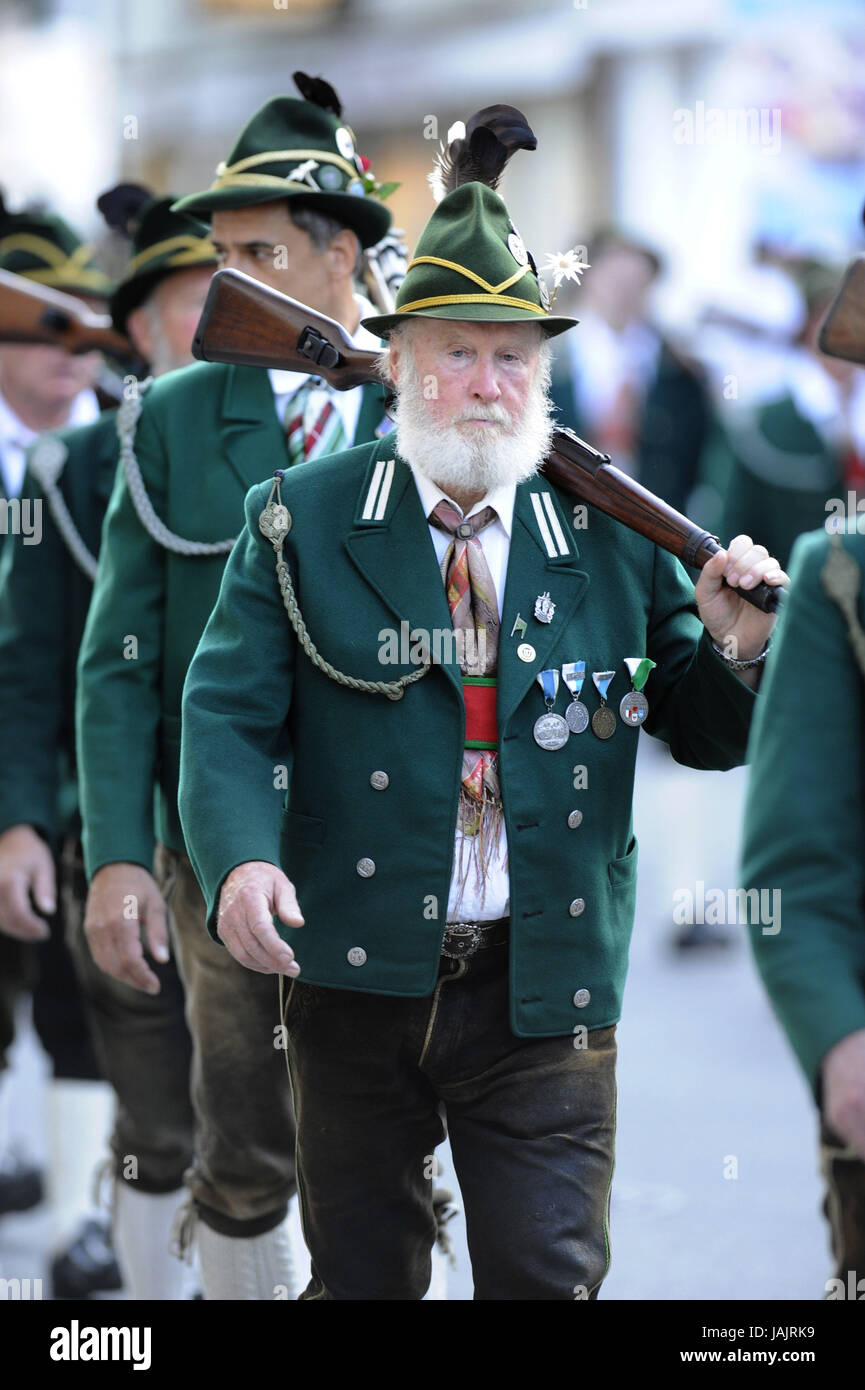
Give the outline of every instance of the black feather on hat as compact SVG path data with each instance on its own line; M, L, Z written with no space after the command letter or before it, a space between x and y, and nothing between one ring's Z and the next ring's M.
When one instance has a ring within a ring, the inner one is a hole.
M296 86L303 98L318 105L339 118L342 114L342 105L333 87L321 77L311 77L301 71L295 71L292 76Z
M141 185L132 183L121 183L105 191L97 200L97 207L110 229L130 238L134 235L138 218L142 210L155 196L152 191Z
M522 112L512 106L496 104L481 109L473 115L465 126L458 122L448 133L453 136L435 162L435 168L429 179L436 203L465 182L479 182L496 191L502 174L511 156L519 149L536 150L537 140Z

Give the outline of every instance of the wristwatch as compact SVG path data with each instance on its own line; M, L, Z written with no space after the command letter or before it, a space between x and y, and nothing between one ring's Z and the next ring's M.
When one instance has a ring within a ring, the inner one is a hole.
M771 637L766 642L763 649L756 657L746 660L738 660L729 656L711 639L711 645L720 658L733 670L739 671L749 669L763 664L771 647Z

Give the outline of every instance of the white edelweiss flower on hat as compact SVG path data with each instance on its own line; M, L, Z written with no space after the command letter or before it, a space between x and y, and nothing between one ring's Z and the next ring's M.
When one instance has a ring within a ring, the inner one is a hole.
M572 280L579 286L581 274L591 266L581 258L581 248L573 248L565 252L546 255L546 263L543 267L544 271L552 271L554 280L554 287L557 291L564 280Z

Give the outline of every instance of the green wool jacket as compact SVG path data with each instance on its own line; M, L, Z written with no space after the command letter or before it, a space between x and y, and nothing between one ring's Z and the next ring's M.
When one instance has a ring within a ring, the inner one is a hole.
M729 456L725 499L720 532L724 544L737 534L747 534L760 541L785 569L797 536L823 524L827 516L826 502L833 497L845 498L841 455L815 428L812 422L800 413L792 397L787 395L752 410L732 411L725 441Z
M446 917L465 732L465 707L458 665L442 660L397 700L350 690L322 673L298 647L276 584L273 547L259 533L258 518L269 493L264 483L246 499L247 527L229 562L218 601L186 679L180 805L194 867L207 896L211 932L222 880L235 865L253 859L280 864L296 885L306 925L286 932L308 982L394 995L425 996L434 990ZM518 1035L557 1035L613 1023L619 1016L635 902L637 849L632 830L632 789L638 731L621 723L605 742L588 730L554 753L538 747L531 731L545 704L536 678L540 670L583 658L588 665L583 697L592 711L598 703L590 672L616 668L608 699L614 710L630 688L624 657L649 655L657 664L648 681L649 731L668 741L675 758L689 766L727 769L743 760L754 695L715 655L697 617L692 587L676 559L592 509L585 529L573 530L572 500L539 478L518 486L501 624L497 701L501 781L509 851L511 1024ZM410 662L382 665L388 631L452 632L444 587L416 486L391 437L290 472L282 490L293 521L285 546L302 614L321 656L350 676L389 680L415 669ZM535 599L547 590L557 608L549 625L533 618ZM280 780L289 788L280 818L271 791ZM528 622L525 636L509 636L519 613ZM536 650L528 663L517 655L524 641ZM556 705L560 714L569 698L562 683ZM574 809L583 812L579 826L568 824Z
M92 582L72 557L36 480L28 469L21 496L41 506L42 539L38 545L24 545L21 537L8 538L0 570L0 832L16 824L31 824L51 841L78 830L74 726L76 662L92 592ZM57 485L80 537L93 557L98 553L100 534L116 467L117 451L115 412L109 410L90 425L54 434L68 453Z
M849 1033L865 1028L865 699L862 674L854 658L842 612L824 590L820 576L831 544L824 529L801 537L793 550L790 592L773 639L748 753L752 766L743 840L742 881L745 887L780 893L780 930L766 934L759 923L749 926L753 952L775 1009L811 1085L818 1090L820 1064L827 1051ZM860 566L859 619L865 614L865 535L844 535L842 545Z
M156 839L179 853L185 848L177 810L181 696L187 668L217 596L226 554L186 556L166 549L142 526L120 468L107 513L99 571L79 661L78 740L85 861L88 876L109 862L128 861L150 868ZM146 391L136 433L135 452L149 499L158 517L177 535L195 541L216 542L235 537L242 526L243 498L253 482L287 463L286 445L267 372L257 368L198 363L162 377ZM371 439L383 416L383 393L380 387L365 387L354 442Z

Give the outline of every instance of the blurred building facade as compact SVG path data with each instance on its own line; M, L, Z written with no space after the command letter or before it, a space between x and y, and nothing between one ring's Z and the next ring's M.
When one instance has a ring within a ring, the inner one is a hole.
M7 0L0 12L0 179L11 200L42 195L90 231L96 226L92 200L120 176L145 181L159 190L205 187L249 114L273 94L293 91L291 72L299 68L332 81L378 177L402 182L390 205L411 246L432 207L426 180L438 142L453 121L490 102L504 100L524 109L539 138L539 149L512 162L503 187L521 234L537 257L585 242L598 224L615 223L659 245L670 265L659 295L661 312L673 323L692 324L701 304L748 263L750 245L769 226L782 238L828 240L841 258L856 242L865 148L865 112L861 98L861 11L855 0L825 0L818 18L803 0L564 0L485 0L468 6L460 0L242 0Z

